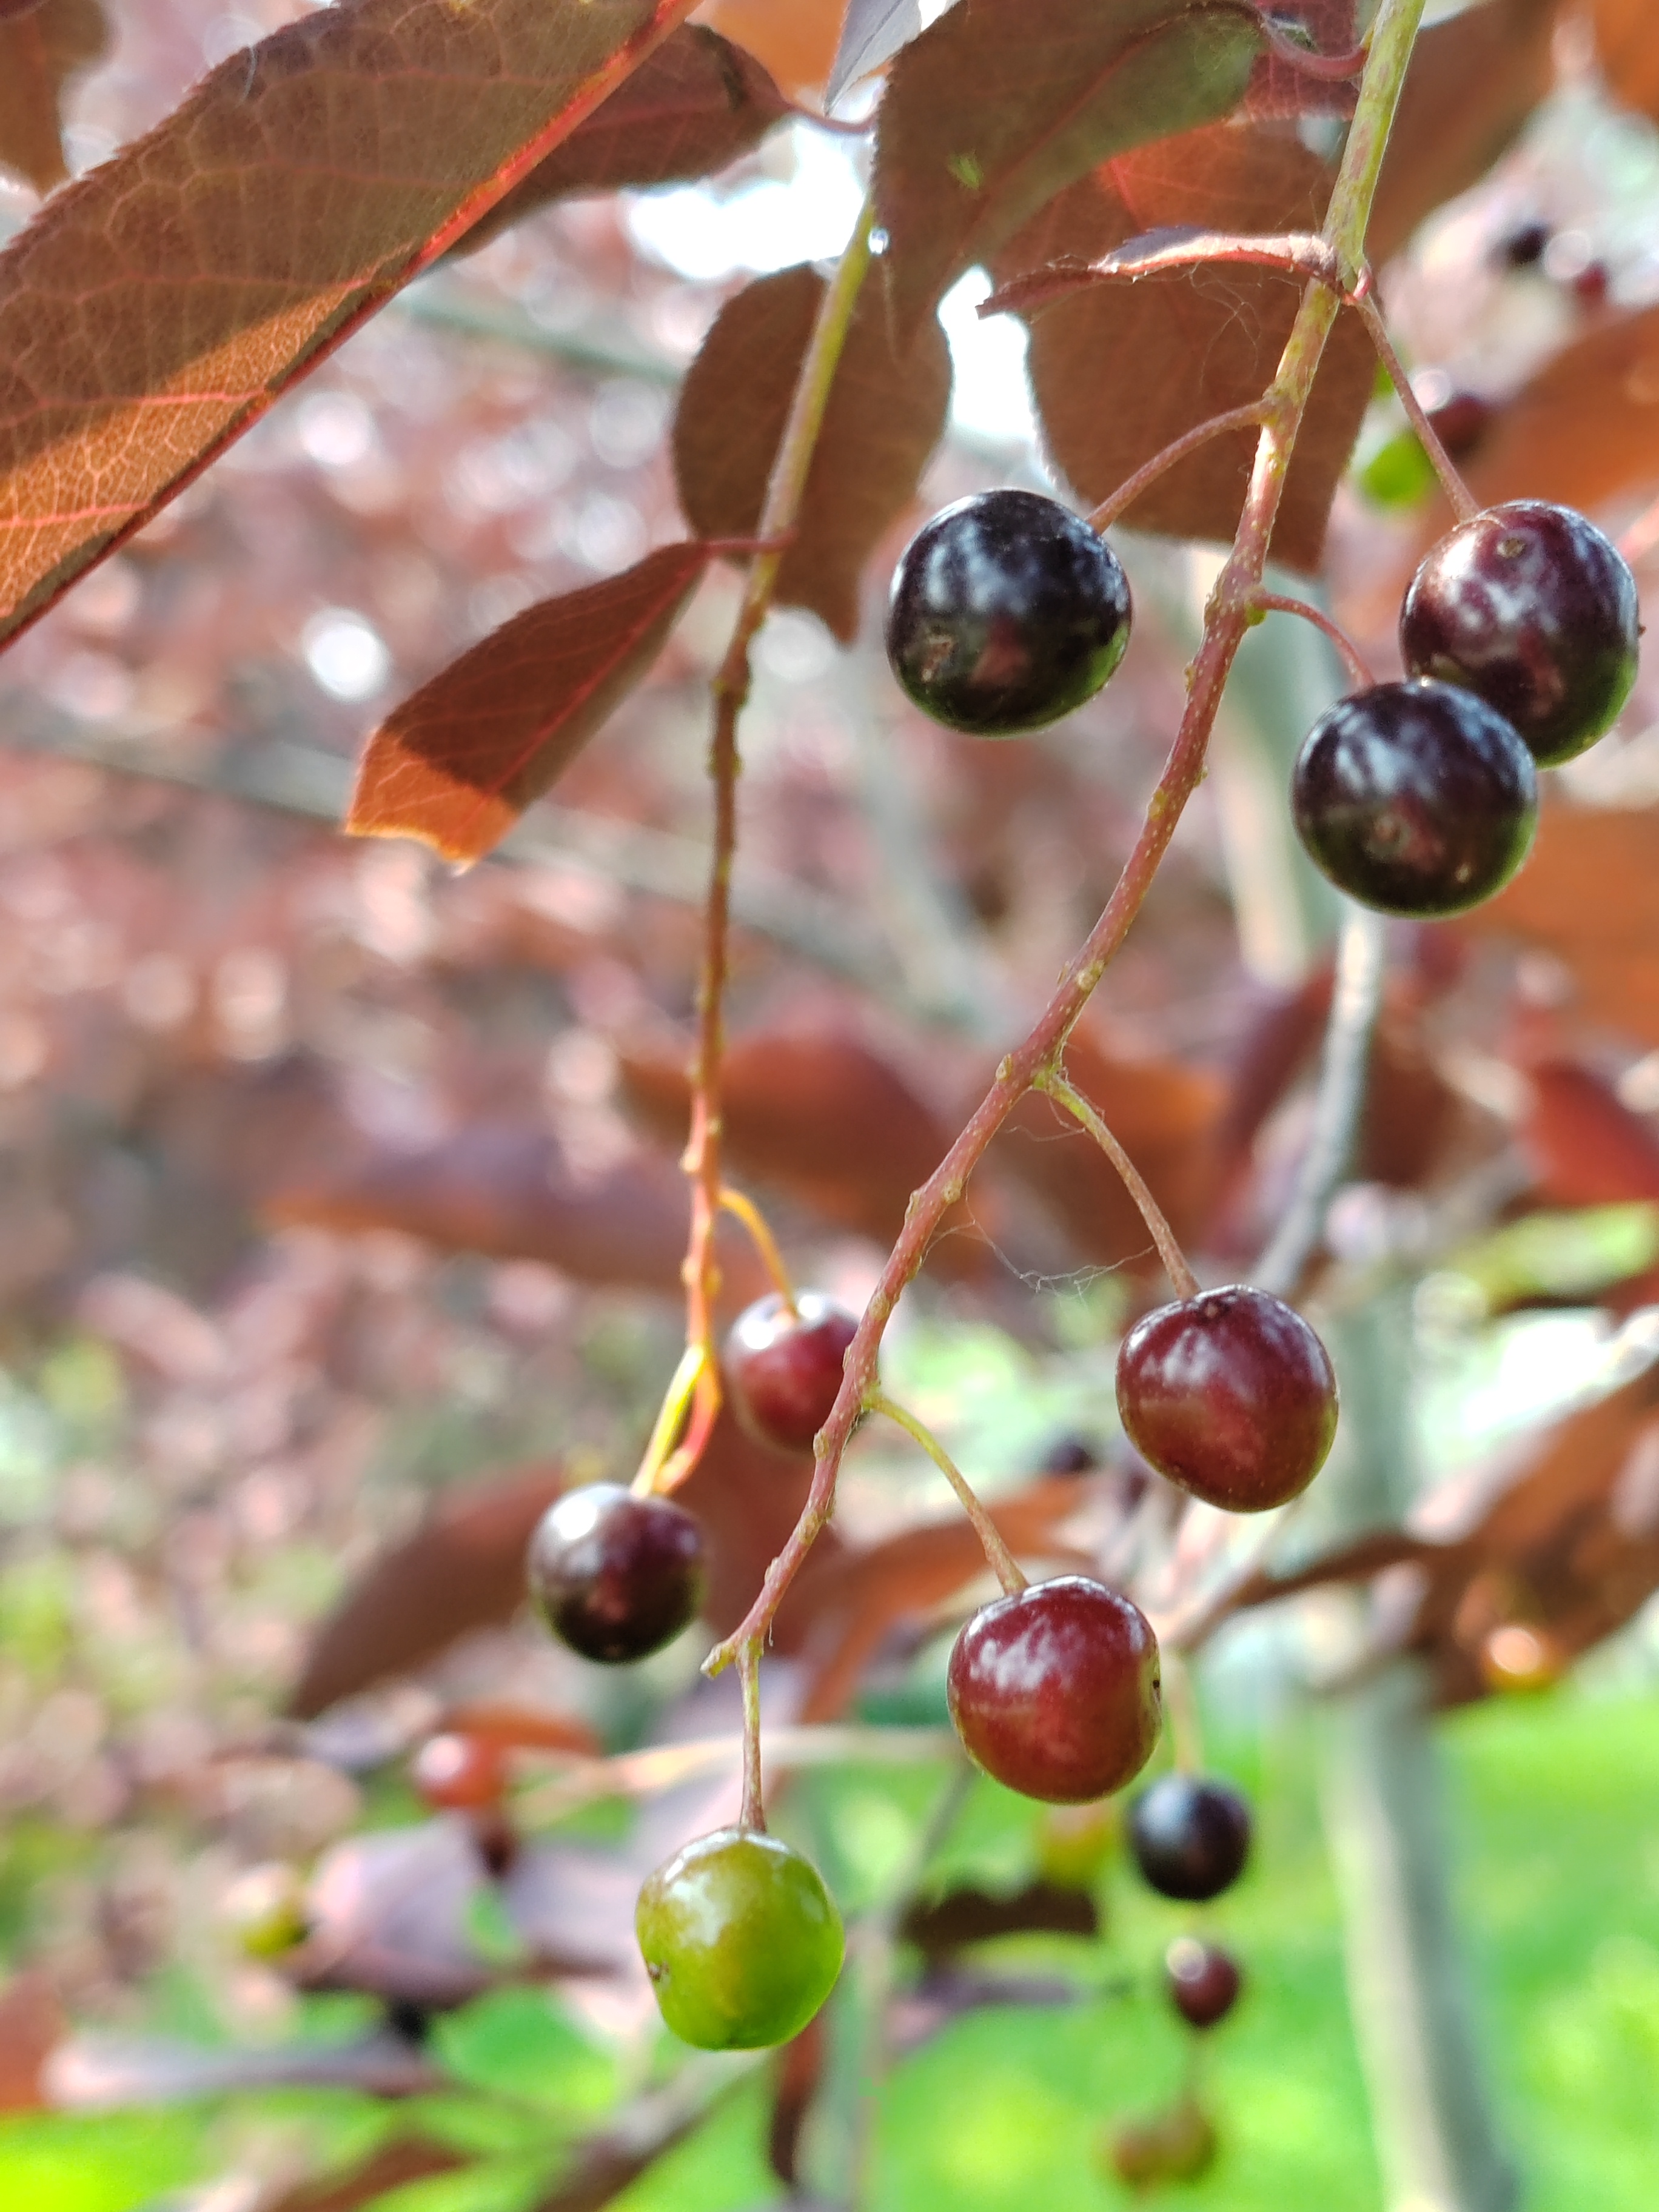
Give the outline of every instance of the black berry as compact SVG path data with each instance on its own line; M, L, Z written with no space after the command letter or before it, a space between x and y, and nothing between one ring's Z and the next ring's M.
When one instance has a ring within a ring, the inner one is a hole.
M1532 757L1509 722L1474 694L1441 681L1382 684L1340 702L1319 720L1305 740L1292 772L1291 800L1297 830L1310 856L1335 885L1367 907L1416 919L1450 915L1472 908L1501 888L1525 859L1536 825L1536 775Z
M770 1294L747 1307L730 1328L722 1352L721 1364L732 1407L745 1427L763 1440L785 1450L810 1453L817 1432L828 1417L842 1384L844 1358L858 1328L856 1316L821 1292L798 1292L793 1312L781 1295Z
M1082 705L1103 685L1121 659L1132 623L1128 583L1117 558L1086 522L1053 500L1025 490L1003 489L964 497L933 517L905 550L893 577L886 631L888 656L898 682L915 704L947 727L997 737L1043 726Z
M1188 1902L1202 1902L1220 1894L1238 1877L1248 1855L1252 1825L1246 1800L1224 1784L1179 1772L1164 1775L1133 1802L1129 1817L1129 1842L1139 1869L1150 1887L1166 1897Z
M636 1660L665 1646L696 1617L705 1588L704 1547L699 1525L690 1514L664 1498L639 1496L615 1484L595 1484L571 1491L547 1510L532 1538L527 1563L530 1589L555 1634L584 1657L611 1663Z
M1233 2009L1243 1980L1237 1964L1224 1948L1188 1937L1179 1937L1169 1946L1164 1960L1166 1986L1174 2006L1194 2027L1205 2030L1217 2024Z
M953 1650L946 1677L951 1716L965 1748L983 1770L1011 1789L1048 1802L1083 1802L1105 1796L1131 1780L1150 1757L1161 1729L1161 1676L1158 1644L1149 1623L1131 1601L1085 1577L1065 1576L1042 1582L983 1607L964 1626Z
M1283 1504L1305 1488L1324 1463L1336 1429L1339 1398L1332 1365L1317 1335L1292 1308L1263 1291L1237 1285L1206 1291L1159 1309L1138 1321L1120 1347L1116 1373L1117 1401L1126 1434L1151 1467L1210 1504L1234 1512L1261 1511Z
M1637 671L1640 627L1637 589L1629 565L1604 534L1576 511L1545 501L1525 501L1493 507L1459 526L1431 550L1416 571L1403 603L1400 630L1402 655L1412 674L1436 678L1476 694L1511 724L1540 765L1556 765L1581 753L1612 725L1632 688Z

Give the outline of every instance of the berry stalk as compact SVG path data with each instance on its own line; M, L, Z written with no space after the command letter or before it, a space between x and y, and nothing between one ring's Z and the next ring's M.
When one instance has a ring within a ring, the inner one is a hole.
M1335 283L1316 278L1308 284L1273 384L1266 396L1255 459L1233 547L1208 604L1203 639L1188 671L1187 705L1139 836L1106 907L1027 1038L1002 1060L992 1087L929 1180L912 1196L903 1231L884 1268L847 1356L843 1386L818 1437L811 1489L796 1528L769 1569L756 1601L737 1632L711 1651L704 1671L719 1673L750 1639L764 1637L793 1576L831 1513L839 1464L855 1421L871 1397L880 1340L898 1298L919 1270L941 1221L1014 1106L1039 1078L1057 1071L1066 1039L1135 919L1185 806L1200 779L1221 694L1259 592L1285 477L1322 353L1345 296ZM1364 230L1425 0L1382 0L1355 110L1323 231L1350 289L1363 270Z
M1164 1214L1123 1146L1091 1103L1057 1070L1038 1076L1033 1087L1045 1091L1079 1121L1115 1167L1149 1231L1178 1297L1188 1299L1198 1295L1200 1285Z
M1005 1593L1011 1595L1029 1587L1028 1581L981 1503L951 1459L925 1425L878 1390L866 1401L866 1410L885 1415L911 1436L945 1474L975 1528L988 1561Z

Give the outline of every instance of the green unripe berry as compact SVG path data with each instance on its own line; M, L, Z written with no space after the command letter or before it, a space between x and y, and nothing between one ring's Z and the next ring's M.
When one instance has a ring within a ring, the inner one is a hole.
M844 1956L844 1932L839 1913L816 1869L799 1852L763 1832L739 1827L720 1830L691 1842L649 1876L640 1893L635 1919L637 1937L663 2018L683 2041L706 2049L757 2049L787 2041L810 2021L834 1988Z

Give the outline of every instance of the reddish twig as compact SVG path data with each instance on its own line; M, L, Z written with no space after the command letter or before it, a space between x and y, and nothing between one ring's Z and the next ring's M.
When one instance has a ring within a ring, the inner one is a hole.
M1087 517L1092 528L1102 534L1116 522L1144 492L1172 466L1218 436L1237 428L1261 428L1266 417L1267 404L1265 398L1217 416L1176 440L1134 472Z
M1364 690L1373 687L1376 679L1363 655L1339 624L1314 605L1297 598L1261 591L1255 595L1254 606L1262 611L1283 611L1298 616L1320 629L1335 646L1357 687Z

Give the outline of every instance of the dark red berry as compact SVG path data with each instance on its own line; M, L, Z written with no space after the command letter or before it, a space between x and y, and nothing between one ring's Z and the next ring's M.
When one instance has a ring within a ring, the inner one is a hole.
M727 1334L721 1362L732 1403L740 1420L754 1435L781 1449L811 1453L815 1435L828 1417L841 1387L845 1355L857 1329L856 1316L820 1292L798 1292L793 1313L780 1294L767 1296L744 1310Z
M1150 1625L1132 1601L1086 1577L1066 1576L1039 1583L985 1606L963 1626L951 1654L946 1680L950 1711L959 1736L974 1760L996 1780L1027 1796L1053 1802L1085 1802L1121 1788L1141 1769L1156 1745L1161 1727L1161 1678L1158 1644Z
M1459 392L1430 411L1428 418L1447 454L1455 460L1465 458L1478 446L1495 412L1490 403L1474 392Z
M1234 1959L1221 1948L1182 1936L1169 1945L1164 1961L1166 1985L1176 2008L1194 2027L1206 2029L1217 2024L1231 2010L1241 1990L1242 1974Z
M1500 240L1497 250L1499 261L1511 269L1520 270L1537 266L1549 246L1553 234L1550 226L1542 221L1533 220L1516 226Z
M1337 887L1372 909L1420 919L1461 914L1492 895L1513 875L1528 853L1537 823L1536 775L1532 757L1509 722L1474 693L1440 681L1382 684L1339 702L1317 721L1305 739L1292 774L1292 809L1298 835L1314 862Z
M696 1617L705 1588L704 1547L698 1522L665 1498L637 1496L619 1485L595 1484L570 1492L548 1510L532 1538L527 1563L530 1589L556 1635L586 1658L613 1663L637 1659L664 1647Z
M473 1810L492 1808L500 1802L507 1786L507 1762L501 1747L489 1739L464 1734L445 1733L429 1737L417 1753L411 1767L411 1778L418 1795L432 1808Z
M1580 304L1588 308L1599 308L1607 302L1611 288L1611 274L1606 264L1598 260L1592 260L1573 275L1570 281L1571 288Z
M1335 1432L1339 1402L1334 1370L1317 1335L1292 1308L1263 1291L1234 1285L1163 1306L1138 1322L1121 1345L1116 1370L1117 1404L1129 1441L1156 1471L1212 1504L1236 1512L1267 1510L1301 1493L1323 1465Z
M907 547L894 574L886 628L888 657L898 682L914 702L939 723L971 733L1000 737L1045 726L1080 706L1102 688L1121 660L1131 629L1128 582L1115 556L1085 520L1048 497L1020 489L1000 489L965 497L934 515Z
M1166 1897L1188 1902L1206 1901L1223 1893L1238 1876L1248 1856L1252 1826L1246 1800L1224 1784L1174 1771L1162 1777L1135 1800L1130 1809L1128 1829L1130 1846L1142 1875L1151 1887Z
M1526 501L1499 505L1469 520L1437 543L1419 564L1403 601L1400 632L1402 655L1412 674L1438 678L1476 694L1510 722L1540 765L1556 765L1582 752L1610 726L1630 694L1637 672L1640 623L1637 587L1630 568L1613 544L1582 514L1548 501Z

